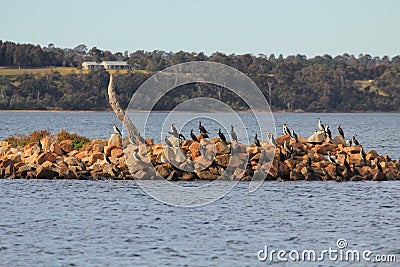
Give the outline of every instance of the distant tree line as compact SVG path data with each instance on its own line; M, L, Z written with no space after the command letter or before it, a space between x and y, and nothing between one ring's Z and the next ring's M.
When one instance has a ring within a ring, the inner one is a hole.
M46 47L30 44L18 44L0 41L0 66L19 68L35 68L53 66L68 66L80 68L82 61L124 60L128 62L133 71L127 74L117 73L115 81L121 102L126 106L134 92L152 73L176 64L192 61L211 61L226 64L241 71L250 77L259 87L274 110L321 112L350 111L400 111L400 56L391 57L373 57L367 54L357 56L346 54L335 56L325 55L308 58L303 55L277 56L260 54L228 55L218 52L208 56L203 53L152 51L140 50L132 53L103 51L95 47L89 49L83 44L71 49L56 48L52 43ZM32 75L0 76L0 109L50 109L73 110L103 110L109 108L107 98L108 73L104 70L96 70L87 74L77 71L63 76L56 71L45 75ZM162 110L169 110L177 104L194 97L203 96L212 97L222 100L237 109L247 109L244 102L226 89L214 85L190 84L175 89L160 100L156 108ZM147 73L134 70L147 70Z

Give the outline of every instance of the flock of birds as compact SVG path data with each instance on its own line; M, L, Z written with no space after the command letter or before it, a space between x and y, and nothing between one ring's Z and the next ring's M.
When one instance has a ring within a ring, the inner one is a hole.
M267 133L268 142L279 149L279 158L282 162L297 155L297 153L291 144L292 142L288 143L285 140L282 147L278 145L272 133ZM366 154L363 148L357 140L357 134L353 135L351 140L346 140L340 123L337 129L339 134L345 142L348 147L354 145L360 147L360 156L366 165ZM318 128L320 132L324 134L327 141L332 143L333 141L331 131L328 124L323 125L320 118L318 118ZM291 139L294 143L298 143L298 137L293 128L289 129L288 125L283 123L282 127L283 135L289 135ZM169 135L174 137L179 140L179 144L186 139L184 135L178 131L174 124L171 124L171 130L167 132ZM199 135L203 138L210 138L210 133L204 126L200 120L198 124ZM230 142L234 142L239 143L238 138L233 125L230 125ZM222 142L228 142L228 139L224 133L219 128L217 135ZM194 132L192 128L190 131L190 138L194 141L199 142L199 137ZM261 142L258 137L257 132L252 140L257 147L261 147ZM338 163L329 152L327 157L330 162L336 166ZM145 143L144 139L139 135L137 138L137 142L133 142L131 139L129 139L132 144ZM200 145L200 153L205 156L207 150L205 145ZM165 144L170 147L174 146L171 142L168 136L164 140ZM120 131L114 123L114 133L121 135ZM141 161L139 156L135 150L134 155L135 160ZM165 162L169 162L165 159L164 157Z
M286 142L287 138L285 138L282 145L278 144L272 133L267 133L268 143L277 148L279 152L278 175L280 175L280 164L289 158L293 158L299 153L293 145L299 142L298 136L293 128L289 128L286 123L282 125L282 134L290 137L291 142ZM337 177L343 177L342 169L346 169L350 175L361 175L356 167L355 163L349 164L348 160L348 156L343 150L338 154L343 154L344 158L343 162L338 161L328 150L326 158L329 162L335 166ZM342 142L345 142L347 146L357 146L360 150L359 154L364 165L367 165L366 154L363 147L357 139L357 134L354 134L351 139L346 139L340 123L337 129ZM171 130L167 132L170 136L165 137L165 144L170 147L179 146L186 140L185 136L176 129L175 124L171 124ZM318 118L318 128L313 132L324 136L325 141L333 143L332 133L328 125L323 125L320 118ZM190 138L194 141L199 142L201 138L210 138L211 133L202 124L200 120L198 124L199 135L196 135L193 129L190 130ZM219 128L217 134L222 142L239 143L238 138L233 125L230 125L230 132L228 137ZM215 154L207 158L207 146L203 144L199 144L199 152L205 159L210 160L211 164L219 169L214 159ZM139 135L133 140L129 137L130 144L145 144L145 139ZM143 163L145 162L139 154L139 147L133 153L133 157L135 161ZM313 175L315 171L312 166L312 158L308 156L306 167ZM191 159L189 150L186 156L186 163L194 169L194 163ZM256 133L253 139L254 146L261 147L261 141ZM379 157L375 159L375 164L378 171L383 172ZM122 137L120 130L115 123L113 126L114 133ZM103 153L105 164L113 164L107 154ZM37 145L39 153L43 152L43 146L39 138ZM172 163L161 153L161 163ZM86 166L81 161L79 164L83 170L86 170ZM265 155L266 151L262 148L261 153ZM169 140L173 140L172 135L175 139L174 144Z
M272 133L267 133L268 142L275 147L279 149L279 160L282 162L297 155L297 152L292 145L292 143L298 143L298 137L293 128L289 129L288 125L283 123L282 130L284 135L289 135L293 142L287 143L285 139L282 146L278 145ZM351 140L346 140L340 123L337 129L339 134L345 141L348 147L354 145L360 147L360 156L366 166L367 163L365 151L356 138L357 138L357 134L353 135ZM320 118L318 118L318 128L321 133L324 133L325 137L328 142L333 142L332 137L332 133L329 128L329 124L324 126L321 122ZM168 133L179 140L179 145L184 140L186 140L185 136L181 132L180 134L173 123L171 129ZM202 124L200 120L198 126L199 134L203 138L209 138L210 133ZM357 175L354 163L352 169L347 161L347 154L344 152L344 160L343 167ZM230 142L234 142L239 143L238 138L233 125L231 125L230 136ZM129 140L132 144L145 144L145 140L139 134L136 138L136 143L130 137ZM335 165L336 170L339 164L329 151L327 157L327 158L331 164ZM228 142L228 140L224 133L219 128L217 135L222 142ZM200 150L200 154L206 157L207 149L205 145L200 145L199 150ZM192 128L189 135L193 141L199 142L199 138L194 133ZM139 162L143 162L141 158L138 154L138 149L136 149L133 154L134 159ZM261 143L256 133L253 140L256 147L261 147ZM123 135L115 123L113 126L114 133L121 136ZM307 161L307 167L312 173L314 172L311 166L311 158L309 157ZM173 147L173 145L168 137L165 137L165 144L170 147ZM112 163L108 156L104 153L104 162L111 165ZM40 152L43 152L43 145L39 139L37 145ZM164 157L162 157L160 162L165 163L170 162ZM382 171L381 165L377 162L377 168ZM214 163L213 159L210 160Z

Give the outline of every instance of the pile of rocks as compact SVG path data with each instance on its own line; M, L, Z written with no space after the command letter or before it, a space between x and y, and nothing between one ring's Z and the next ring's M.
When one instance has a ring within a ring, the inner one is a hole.
M249 145L233 142L222 142L219 138L203 139L199 136L199 142L170 138L169 146L159 143L155 145L151 139L146 139L144 144L138 145L130 144L127 140L123 140L118 134L114 134L107 140L93 140L78 150L73 150L73 144L71 140L64 140L59 142L53 137L46 137L41 140L42 150L34 143L16 148L4 141L0 142L0 178L72 179L152 179L159 177L169 180L214 180L219 178L235 180L251 180L254 175L261 175L267 180L334 180L339 181L358 180L400 180L399 162L391 159L387 156L380 156L375 150L367 151L364 160L360 154L361 146L346 146L345 142L336 137L330 142L299 137L296 142L287 135L276 138L277 146L261 141L261 146Z

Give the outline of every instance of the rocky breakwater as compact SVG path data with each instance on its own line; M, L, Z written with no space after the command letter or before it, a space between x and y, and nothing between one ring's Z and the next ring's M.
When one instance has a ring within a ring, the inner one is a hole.
M5 141L0 142L0 178L56 179L153 179L157 177L173 181L182 180L214 180L219 178L235 180L251 180L253 176L259 174L267 180L325 180L348 181L375 180L379 181L388 180L400 180L400 173L399 162L386 155L382 156L372 149L363 155L362 146L347 146L344 141L337 137L329 141L319 138L317 134L308 138L300 137L295 140L288 135L278 137L274 142L261 141L259 146L252 144L248 146L235 142L223 142L219 138L203 139L198 135L199 142L191 140L178 141L179 139L169 138L168 145L159 143L155 145L151 139L147 139L139 145L132 144L121 138L118 134L114 134L107 140L94 139L79 149L74 150L72 140L57 141L54 137L48 136L41 140L42 148L33 142L24 146L14 147Z

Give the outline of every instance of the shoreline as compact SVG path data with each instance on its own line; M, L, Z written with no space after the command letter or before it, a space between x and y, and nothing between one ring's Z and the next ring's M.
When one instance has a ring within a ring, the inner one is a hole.
M400 114L400 111L351 111L353 112L347 111L341 111L319 112L313 112L293 111L289 112L284 110L275 110L271 113L282 114L341 114L339 113L346 114ZM59 113L64 112L71 113L78 112L87 113L102 112L107 113L109 112L114 113L111 109L109 110L0 110L0 113L46 113L46 112L51 113ZM141 113L146 113L149 111L137 110L131 110L128 112ZM164 113L173 112L171 111L159 110L154 110L150 112ZM243 110L235 112L239 113L248 113L253 112L250 110ZM172 111L179 113L197 113L190 111ZM216 112L210 111L209 113L230 113L228 112Z

